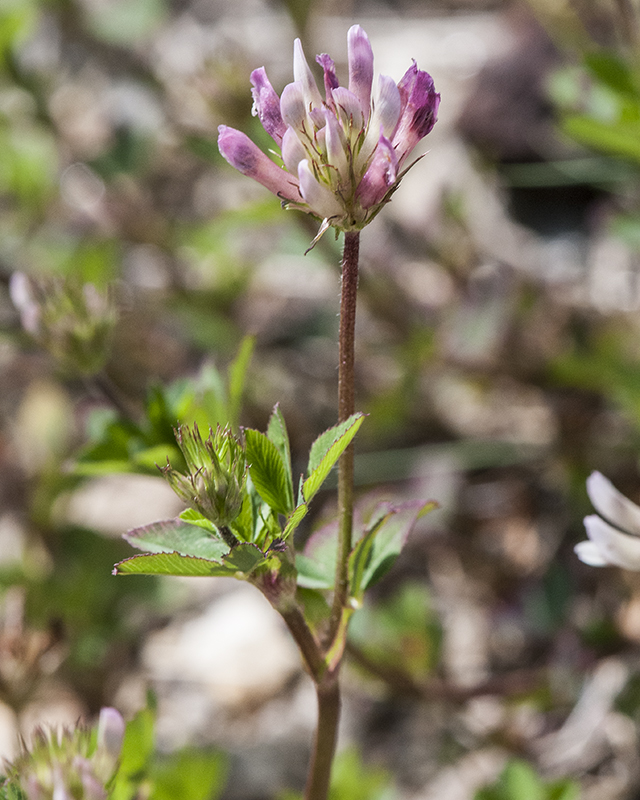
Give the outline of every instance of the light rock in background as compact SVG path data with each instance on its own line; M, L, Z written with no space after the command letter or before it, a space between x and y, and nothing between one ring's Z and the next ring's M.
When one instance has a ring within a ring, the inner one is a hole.
M184 505L176 496L166 482L160 477L126 474L118 474L98 478L87 483L67 497L65 502L61 503L58 512L65 522L93 529L107 535L118 536L133 528L145 525L158 520L176 517L183 510Z
M55 679L51 679L40 684L32 699L21 713L19 722L20 734L28 742L35 729L40 726L55 728L64 727L74 729L79 720L85 718L86 710L77 695L65 684Z
M198 616L186 621L176 621L163 630L153 634L145 645L142 657L144 669L152 683L195 683L220 707L239 705L270 696L279 690L300 668L300 660L296 649L279 617L255 588L245 585L240 585L212 603Z
M415 795L412 800L455 800L473 800L478 790L484 786L494 782L502 770L507 760L507 753L499 748L487 748L466 755L454 764L443 769L423 792Z
M18 726L16 714L11 707L3 703L0 703L0 759L5 759L10 760L16 756L18 752Z

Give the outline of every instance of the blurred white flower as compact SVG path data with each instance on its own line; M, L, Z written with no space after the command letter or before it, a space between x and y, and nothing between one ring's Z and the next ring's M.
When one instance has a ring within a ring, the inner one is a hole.
M584 563L597 567L612 565L640 572L640 508L619 492L608 479L598 472L593 472L587 481L587 493L596 510L601 516L595 514L588 516L584 519L588 540L575 545L575 552Z

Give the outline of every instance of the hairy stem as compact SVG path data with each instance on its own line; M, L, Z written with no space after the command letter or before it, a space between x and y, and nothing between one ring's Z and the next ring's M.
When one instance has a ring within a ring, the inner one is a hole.
M330 786L331 768L336 746L340 708L340 693L337 675L328 674L324 680L316 684L316 688L318 708L318 722L315 735L314 746L305 794L305 800L326 800Z
M359 232L346 232L343 251L339 339L338 408L339 422L343 422L355 412L355 394L354 355L356 304L358 277L359 243ZM349 445L341 457L338 466L338 494L339 534L334 595L330 626L330 641L334 638L339 628L343 610L348 598L348 561L351 549L353 514L353 445Z
M346 632L344 611L349 595L348 565L352 544L353 500L353 448L351 444L341 456L338 466L338 495L339 533L334 595L328 635L322 661L322 671L314 674L318 707L318 720L304 800L327 800L330 785L331 769L336 747L340 709L340 691L338 679ZM354 363L355 324L359 250L359 232L347 232L345 236L343 249L339 343L338 410L339 423L353 415L355 408ZM326 663L332 652L336 652L331 664Z

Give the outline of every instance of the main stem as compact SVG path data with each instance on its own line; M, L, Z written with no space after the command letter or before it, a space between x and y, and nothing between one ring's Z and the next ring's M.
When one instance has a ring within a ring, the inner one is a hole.
M330 786L331 769L336 747L341 702L340 697L339 672L343 642L336 641L345 634L343 615L349 596L349 581L348 566L352 543L353 507L353 482L354 474L353 447L349 446L340 458L338 466L338 494L339 534L334 596L328 636L324 652L327 656L337 645L338 657L331 663L326 663L326 671L315 677L318 708L318 721L304 800L327 800ZM343 422L353 414L355 409L354 364L355 325L359 251L359 232L345 233L342 265L341 302L339 336L338 409L339 422Z
M355 411L355 380L354 369L355 359L354 350L359 251L359 232L345 232L342 266L341 297L339 339L338 407L338 418L340 423L349 418ZM353 445L349 445L341 457L338 466L338 499L339 533L335 580L335 587L330 628L330 639L333 640L339 628L343 610L347 602L349 589L348 570L348 563L352 542L354 464Z
M336 747L338 727L340 712L340 692L337 674L326 678L316 685L318 712L318 719L310 768L305 793L305 800L326 800L330 787L331 769Z

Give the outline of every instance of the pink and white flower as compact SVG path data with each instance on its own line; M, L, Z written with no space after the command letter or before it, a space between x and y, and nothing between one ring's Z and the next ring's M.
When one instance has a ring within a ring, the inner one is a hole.
M612 565L640 572L640 507L623 495L600 472L593 472L587 481L587 492L598 514L588 516L584 519L588 540L576 545L575 552L582 561L591 566L599 567Z
M219 127L219 150L226 160L242 173L253 178L281 198L284 206L304 211L323 219L322 231L331 226L344 231L358 230L365 226L391 197L406 170L405 162L417 143L430 132L436 121L440 98L429 75L413 64L397 84L389 77L379 76L374 83L373 52L368 38L361 26L355 25L348 31L348 54L349 76L348 88L340 86L333 61L326 53L316 57L324 72L324 100L306 60L299 38L294 43L294 79L278 97L262 66L251 74L254 113L280 150L282 166L277 165L243 133L223 125Z

